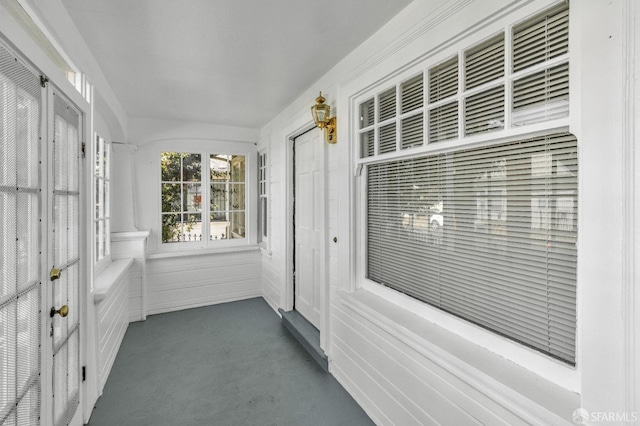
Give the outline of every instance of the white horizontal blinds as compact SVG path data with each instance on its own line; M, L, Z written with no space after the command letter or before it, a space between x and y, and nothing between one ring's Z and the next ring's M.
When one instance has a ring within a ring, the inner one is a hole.
M395 86L390 89L385 91L378 96L378 122L383 122L396 117L396 88ZM395 122L387 124L379 128L379 139L378 137L379 154L382 154L392 152L396 150L396 124Z
M465 109L464 113L465 119L465 134L468 135L492 131L501 130L504 128L504 86L501 85L468 97L465 101Z
M565 63L527 76L513 82L513 111L512 120L514 125L524 125L566 117L569 113L569 64Z
M360 154L361 158L371 157L371 156L375 155L375 145L374 130L372 129L364 132L360 134L360 142L361 152Z
M504 34L502 33L470 49L465 52L465 73L464 81L466 89L470 89L501 79L505 74L505 55ZM464 114L465 120L465 135L469 135L504 129L504 110L505 106L504 85L500 85L465 98Z
M457 56L453 58L433 67L429 71L429 102L433 103L452 96L458 93L458 58Z
M432 143L450 139L454 139L458 137L458 102L457 100L438 107L434 108L429 111L429 141Z
M363 129L374 125L375 121L375 103L373 98L360 104L359 111L359 128ZM373 132L372 130L360 134L360 158L369 157L375 155L375 142Z
M406 81L401 84L401 113L404 114L418 110L416 114L402 119L401 126L400 148L403 149L411 148L423 145L424 141L424 116L422 110L424 103L424 78L422 72L420 74Z
M566 62L559 65L554 65L547 68L519 78L513 82L513 125L517 126L566 117L569 113L569 68L568 56ZM539 65L568 53L569 11L567 4L563 4L531 19L513 28L513 66L514 72L524 71L533 66Z
M415 110L422 107L424 103L424 86L423 75L422 73L406 81L401 84L401 113L404 114Z
M568 53L569 17L569 8L568 1L564 3L514 27L513 32L513 71L517 72L562 55Z
M458 92L458 59L457 56L449 60L430 69L429 72L429 102L434 103L455 96ZM430 109L429 114L429 142L436 142L458 137L458 100L454 99L446 104Z
M505 55L504 32L497 36L465 52L465 89L471 89L500 78L504 77L505 63Z
M382 154L392 152L396 150L396 124L395 122L383 126L379 128L379 154Z
M387 90L379 95L379 113L378 122L383 122L391 118L394 118L396 114L396 90L395 86L388 90Z
M401 133L401 149L404 149L416 147L423 145L424 139L424 117L422 111L419 114L403 119L401 124L402 128Z
M42 95L39 78L5 47L0 44L0 425L38 425L40 416L41 379L40 374L40 307L41 293L40 270L41 231L39 223L40 215L40 137L42 114Z
M577 142L571 134L555 135L411 159L369 165L367 177L367 278L390 287L571 364L575 364L577 192Z

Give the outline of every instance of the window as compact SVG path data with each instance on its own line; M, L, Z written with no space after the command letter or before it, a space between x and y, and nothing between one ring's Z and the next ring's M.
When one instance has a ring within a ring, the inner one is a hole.
M259 189L259 202L258 206L259 210L259 218L258 216L259 224L259 239L261 243L266 243L268 239L268 205L267 182L267 154L264 152L258 154L258 167Z
M110 144L101 137L96 134L95 159L95 194L96 198L95 207L95 243L96 247L95 254L95 262L98 263L104 259L109 258L110 254Z
M240 155L164 152L161 155L161 213L162 243L193 243L200 246L210 245L213 241L239 239L244 239L246 235L245 212L246 186L245 156ZM203 166L202 158L209 159ZM208 191L202 190L208 187Z
M364 166L362 186L364 192L363 261L362 279L386 286L558 359L575 366L578 163L576 138L558 127L568 128L569 104L568 7L565 3L494 35L435 64L428 64L422 71L372 95L364 94L358 104L358 164ZM527 126L536 124L535 133L527 135Z

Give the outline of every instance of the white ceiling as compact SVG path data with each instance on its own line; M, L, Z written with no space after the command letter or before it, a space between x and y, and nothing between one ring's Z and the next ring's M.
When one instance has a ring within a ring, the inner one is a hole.
M221 0L62 0L126 112L130 116L202 122L258 128L265 124L344 57L408 4L409 0Z

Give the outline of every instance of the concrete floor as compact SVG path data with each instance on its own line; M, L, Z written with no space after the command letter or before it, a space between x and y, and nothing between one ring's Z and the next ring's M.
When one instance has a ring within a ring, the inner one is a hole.
M282 325L280 319L262 298L151 316L145 321L130 324L103 393L95 407L89 425L175 425L302 426L373 425L372 421L333 377L325 373Z

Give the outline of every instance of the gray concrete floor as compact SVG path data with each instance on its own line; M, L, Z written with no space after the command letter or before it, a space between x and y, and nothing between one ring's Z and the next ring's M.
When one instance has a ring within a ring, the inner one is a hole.
M88 425L181 425L296 426L373 425L372 421L333 377L323 371L281 324L280 319L262 298L151 316L145 321L130 324L103 393L96 405Z

